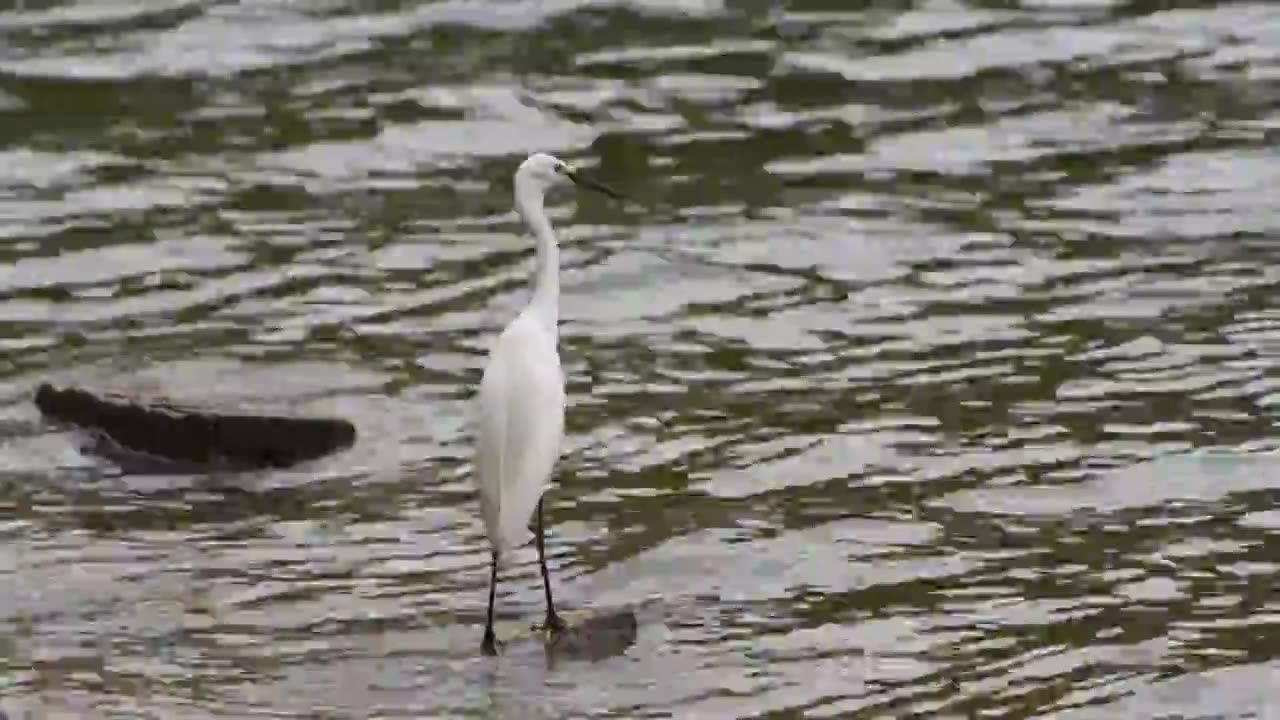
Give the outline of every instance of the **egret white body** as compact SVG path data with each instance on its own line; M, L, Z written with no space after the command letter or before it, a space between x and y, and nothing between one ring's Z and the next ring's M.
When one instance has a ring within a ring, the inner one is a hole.
M550 483L563 435L565 405L564 384L554 329L546 330L544 310L534 304L510 323L498 339L481 382L478 397L479 411L475 458L483 518L493 549L500 557L529 540L528 521Z
M618 197L612 190L582 177L573 167L549 155L536 153L526 158L514 175L515 208L536 239L536 266L532 298L528 306L503 330L491 350L476 399L477 409L474 476L479 492L482 515L492 552L488 613L482 649L488 654L496 653L493 617L497 572L501 561L510 551L529 541L529 517L536 513L536 540L547 605L546 628L556 633L565 627L555 612L543 546L542 496L549 487L563 437L565 406L564 380L558 350L559 261L557 241L544 211L544 196L553 187L572 181Z

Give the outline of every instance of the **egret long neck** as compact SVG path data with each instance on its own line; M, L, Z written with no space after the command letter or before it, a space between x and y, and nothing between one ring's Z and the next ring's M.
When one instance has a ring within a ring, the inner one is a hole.
M545 213L542 198L533 193L524 193L517 189L516 207L536 239L536 259L533 294L529 307L545 325L553 336L557 335L558 323L559 271L558 243Z

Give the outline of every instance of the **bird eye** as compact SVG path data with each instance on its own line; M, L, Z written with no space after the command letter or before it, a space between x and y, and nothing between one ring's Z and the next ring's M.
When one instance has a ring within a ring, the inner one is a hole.
M559 174L568 174L568 165L562 163L555 166L555 171Z

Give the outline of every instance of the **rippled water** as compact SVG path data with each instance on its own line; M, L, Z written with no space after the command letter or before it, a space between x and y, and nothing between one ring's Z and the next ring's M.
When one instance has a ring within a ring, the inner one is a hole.
M1268 3L1131 0L676 2L156 0L9 1L0 16L0 632L0 709L18 718L391 717L1271 717L1280 655L1277 600L1280 289L1280 11ZM543 602L532 548L499 587L500 636L513 639L504 658L480 657L488 556L469 479L468 405L489 340L524 302L532 249L510 210L510 172L533 149L577 161L635 199L626 205L568 193L551 203L563 240L562 350L569 383L568 441L548 507L553 579L570 617L601 608L640 607L640 638L625 653L593 662L549 662L529 635ZM159 390L184 399L350 417L360 430L356 447L305 468L236 476L132 475L82 451L79 436L41 422L29 398L39 381Z

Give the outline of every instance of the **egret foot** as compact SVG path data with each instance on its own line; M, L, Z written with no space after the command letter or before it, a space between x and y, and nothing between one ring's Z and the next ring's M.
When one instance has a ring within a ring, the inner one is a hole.
M496 640L495 635L491 627L486 629L481 648L483 654L490 657L498 655L499 646Z
M560 618L558 614L552 612L547 615L543 626L548 634L553 637L563 632L567 629L566 623Z

